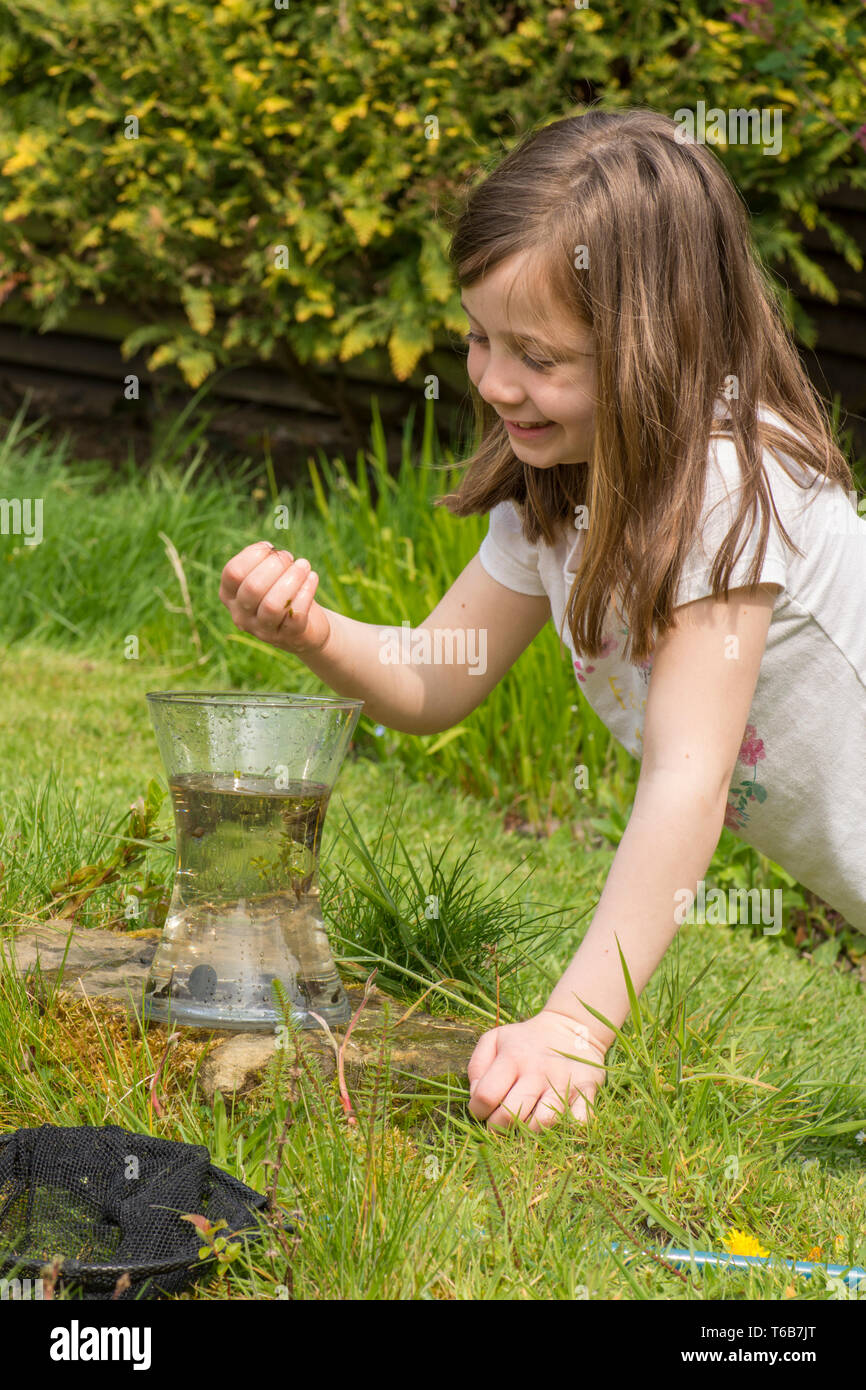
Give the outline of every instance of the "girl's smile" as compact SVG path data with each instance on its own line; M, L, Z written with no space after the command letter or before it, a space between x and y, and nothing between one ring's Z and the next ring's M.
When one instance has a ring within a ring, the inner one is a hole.
M548 430L556 427L550 422L529 427L523 426L509 420L505 420L504 422L510 434L523 439L530 440L542 436Z

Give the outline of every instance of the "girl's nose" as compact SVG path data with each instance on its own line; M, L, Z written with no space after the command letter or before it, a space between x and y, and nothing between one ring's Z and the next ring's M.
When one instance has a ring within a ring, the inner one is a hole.
M483 399L499 413L506 407L511 409L526 401L522 388L515 378L515 374L507 366L499 365L494 368L489 364L477 381L476 388Z

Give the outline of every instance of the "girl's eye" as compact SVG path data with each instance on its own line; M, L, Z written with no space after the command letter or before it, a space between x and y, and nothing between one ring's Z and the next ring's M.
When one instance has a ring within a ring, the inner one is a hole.
M522 356L523 361L534 370L543 371L550 369L554 364L550 362L539 362L524 353ZM471 343L487 343L487 338L470 331L464 335L465 340Z

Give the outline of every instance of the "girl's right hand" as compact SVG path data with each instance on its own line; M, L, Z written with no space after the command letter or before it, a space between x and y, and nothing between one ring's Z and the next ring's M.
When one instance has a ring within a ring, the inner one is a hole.
M279 551L269 542L259 541L246 547L228 562L222 572L219 598L227 608L236 627L282 649L303 657L323 648L330 634L330 625L326 613L314 600L319 578L304 558L294 559L288 551Z

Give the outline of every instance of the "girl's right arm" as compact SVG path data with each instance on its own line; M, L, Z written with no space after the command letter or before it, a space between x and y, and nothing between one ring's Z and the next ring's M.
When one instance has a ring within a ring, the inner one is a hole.
M219 595L237 627L300 657L313 673L339 695L365 700L364 715L393 730L417 734L439 733L459 723L480 704L551 617L548 597L522 595L491 579L475 555L427 619L408 633L410 641L417 631L463 632L464 654L473 651L473 663L436 661L437 644L430 643L434 659L417 664L390 663L383 659L385 635L392 634L401 641L400 626L366 624L326 609L313 601L319 578L304 559L294 561L288 552L275 550L268 542L258 542L242 550L224 567Z

